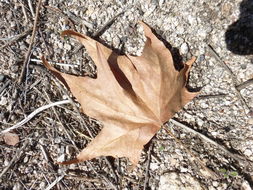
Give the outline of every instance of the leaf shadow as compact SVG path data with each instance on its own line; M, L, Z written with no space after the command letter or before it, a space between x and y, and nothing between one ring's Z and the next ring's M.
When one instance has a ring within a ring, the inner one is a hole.
M248 55L253 54L253 1L251 0L243 0L240 4L240 16L238 20L230 25L227 29L225 33L225 40L228 51L229 50L235 54L242 55Z
M183 61L183 57L181 56L178 48L174 47L167 41L165 39L162 35L162 33L165 31L158 30L154 30L152 27L148 26L150 27L152 31L158 39L164 43L165 47L169 49L172 55L173 61L174 66L177 71L180 71L184 66Z

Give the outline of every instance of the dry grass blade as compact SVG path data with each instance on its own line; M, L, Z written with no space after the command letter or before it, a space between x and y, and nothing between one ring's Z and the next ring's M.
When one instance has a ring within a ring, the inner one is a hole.
M56 179L55 180L55 181L50 184L45 190L50 190L51 189L64 178L65 174L64 174L60 176Z
M29 121L36 115L41 112L51 107L63 104L67 104L71 102L68 100L62 100L64 101L60 101L49 104L41 107L37 109L30 114L24 119L15 125L0 132L0 134L3 134L15 129L16 129L22 126Z
M253 84L253 79L250 79L246 81L241 84L236 86L237 90L239 91Z
M232 71L228 66L220 57L218 54L211 45L206 46L208 47L209 51L216 59L219 63L230 75L232 79L233 85L236 91L237 95L237 96L241 102L242 105L245 105L248 110L250 109L248 105L242 96L239 89L237 87L237 79L233 72ZM246 115L247 117L247 114L244 108L245 117Z

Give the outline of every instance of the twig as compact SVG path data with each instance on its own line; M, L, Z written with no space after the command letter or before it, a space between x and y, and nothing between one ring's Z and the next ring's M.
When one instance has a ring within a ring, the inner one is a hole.
M236 77L232 71L228 66L220 57L218 54L210 44L208 44L209 51L216 59L225 70L232 76L234 84L235 83L237 83L237 81Z
M220 64L230 75L231 76L233 85L237 94L237 96L240 100L242 104L242 106L244 105L248 108L246 109L250 109L249 107L242 96L240 92L236 87L237 85L237 81L236 77L232 71L228 66L220 57L216 51L215 51L211 45L208 45L208 47L210 51L210 52L216 59ZM245 110L244 111L244 112L247 117L247 114Z
M62 100L64 101L60 101L49 104L41 107L37 109L30 114L24 119L15 125L11 127L0 132L0 134L3 134L15 129L19 128L20 127L26 123L30 120L36 115L41 112L51 107L63 104L67 104L71 102L68 100Z
M9 80L6 82L5 83L0 89L0 95L4 89L11 83L11 80Z
M28 144L28 140L26 140L21 148L19 150L18 149L16 153L12 159L9 163L7 167L1 172L0 177L1 178L8 170L14 162L20 158L21 154L21 152L25 149Z
M39 146L41 150L42 154L46 160L46 161L50 163L49 160L48 156L43 145L40 144Z
M124 10L122 11L121 11L116 14L110 19L101 27L91 36L95 38L96 38L104 33L106 28L111 26L116 19L122 14L126 11Z
M215 94L213 95L200 95L195 98L198 99L203 99L216 98L223 98L227 96L229 94Z
M181 128L193 133L197 135L202 139L208 142L209 143L214 145L223 151L227 154L232 158L238 161L239 162L241 162L245 160L244 158L229 151L221 145L212 140L204 135L198 132L183 124L173 119L170 119L170 122L179 127L181 127Z
M253 84L253 78L251 79L250 79L244 82L243 83L236 86L237 90L240 91L245 88Z
M148 154L148 158L146 168L145 175L144 188L142 189L146 190L147 188L149 177L149 170L151 159L151 151L153 147L153 144L152 141L149 147Z
M74 29L75 30L76 29L71 17L70 18L66 15L65 14L61 9L54 7L49 6L45 6L45 8L49 9L58 13L66 19L70 24L73 30ZM56 15L60 16L58 14Z
M85 25L87 28L92 29L93 29L93 25L89 22L85 20L82 18L80 18L76 16L72 13L70 12L68 12L66 13L69 18L74 21L76 21Z
M55 181L48 186L45 190L49 190L53 188L54 186L64 178L65 174L64 174L60 176L55 180Z
M22 33L10 38L10 41L9 41L2 46L1 45L0 49L2 49L10 45L20 39L29 34L32 30L32 28L30 28L28 29L23 32ZM3 38L6 40L9 40L7 39Z
M35 36L36 33L38 20L39 16L39 12L41 5L42 0L39 0L36 10L36 13L34 21L33 30L30 43L25 58L20 76L18 80L18 84L21 84L25 75L27 68L30 55L34 42Z
M169 129L165 128L164 128L168 133L170 135L174 138L177 143L181 145L181 147L183 147L186 152L191 156L192 156L192 159L194 160L188 159L191 161L195 160L196 161L199 163L202 168L206 170L209 174L208 178L209 177L210 177L215 180L216 180L218 176L217 175L217 174L205 166L205 164L190 151L186 148L183 144ZM171 119L170 121L174 122L176 120ZM192 163L194 163L193 161Z
M52 64L53 65L65 66L72 67L80 67L78 65L70 64L61 63L53 62L48 61L48 63ZM42 63L42 60L40 59L29 59L34 62Z
M22 9L22 11L24 15L25 20L25 24L29 23L28 22L28 18L27 15L24 4L22 3L20 3L20 5Z

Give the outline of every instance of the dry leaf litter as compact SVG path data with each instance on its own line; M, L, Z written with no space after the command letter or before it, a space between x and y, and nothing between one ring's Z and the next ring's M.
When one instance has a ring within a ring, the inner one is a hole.
M1 26L0 35L1 48L0 53L0 110L1 131L20 121L36 109L44 105L64 99L70 96L57 80L46 72L38 61L41 55L46 52L48 60L64 73L94 76L96 68L83 47L81 50L75 40L60 38L60 32L67 29L73 29L84 34L97 37L100 41L121 53L141 54L145 40L142 29L137 23L140 19L151 26L160 37L170 43L174 56L185 61L194 55L198 57L191 70L189 86L193 88L203 87L200 94L173 118L196 132L180 127L169 121L151 142L153 148L149 151L150 144L145 148L136 169L129 170L130 163L124 158L116 159L97 159L77 165L59 166L56 162L60 162L74 157L76 152L86 146L90 140L86 125L95 137L102 128L101 122L80 114L78 103L59 106L47 110L37 115L29 122L14 132L21 138L16 146L7 146L1 136L0 189L45 189L49 187L63 189L105 188L110 189L167 189L171 187L175 189L251 189L253 182L252 176L253 146L252 92L253 86L249 85L240 91L241 98L234 87L252 78L253 70L252 41L240 37L240 32L227 39L225 32L229 33L229 26L238 21L234 28L243 25L245 30L252 27L251 0L240 0L226 1L216 0L208 2L191 0L186 3L182 0L176 1L161 0L157 1L80 1L68 2L57 0L42 1L43 5L40 11L39 24L25 82L20 85L16 82L21 70L23 60L31 38L31 29L36 8L36 2L32 0L32 5L24 1L0 1ZM110 19L122 11L107 27L103 27ZM232 75L220 62L224 61L232 71ZM181 144L165 130L170 131L180 140ZM213 48L220 58L216 58L209 45ZM225 147L232 155L225 151L220 147ZM216 142L218 146L211 143L206 139ZM202 138L197 134L201 134L209 138ZM241 155L237 159L233 155ZM202 162L207 168L201 167ZM96 35L102 27L102 32Z

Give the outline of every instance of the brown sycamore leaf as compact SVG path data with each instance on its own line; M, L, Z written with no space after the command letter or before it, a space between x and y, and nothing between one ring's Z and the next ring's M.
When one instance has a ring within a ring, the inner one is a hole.
M84 113L101 121L104 126L102 130L85 149L81 151L75 160L67 161L62 164L74 163L91 159L101 156L126 157L130 159L135 166L138 163L143 146L148 143L160 128L163 123L167 121L188 102L193 99L197 93L189 92L186 88L186 83L190 67L195 60L194 58L184 64L184 68L180 71L175 70L171 53L158 38L154 35L149 27L145 24L141 23L144 29L145 35L147 39L142 55L138 57L127 55L119 55L103 45L89 37L73 31L67 30L62 33L63 36L70 36L76 39L82 43L97 66L97 78L81 77L71 75L60 72L53 67L42 57L43 63L72 93L81 105Z

